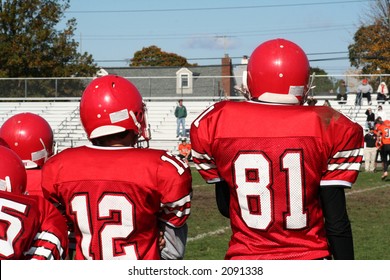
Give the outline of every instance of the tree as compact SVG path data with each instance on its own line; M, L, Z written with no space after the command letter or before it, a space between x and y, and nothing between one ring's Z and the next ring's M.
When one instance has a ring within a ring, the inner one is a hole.
M310 74L312 75L314 74L313 86L315 86L311 93L313 95L325 95L329 94L334 87L332 80L328 77L328 75L326 71L317 67L310 67Z
M187 59L174 53L170 53L162 51L161 49L154 45L142 48L142 50L135 52L134 56L131 60L130 66L176 66L181 67L190 66L194 66L197 64L191 64L187 62Z
M377 0L371 8L369 12L366 16L368 17L367 24L363 24L356 32L354 36L354 43L349 46L349 58L351 65L361 69L363 74L385 73L389 73L390 71L390 0Z
M2 0L0 3L0 77L49 77L90 76L96 72L96 65L94 65L92 56L85 52L81 54L77 52L78 44L73 38L76 27L76 21L74 18L67 20L65 30L58 31L55 29L57 25L64 17L65 10L69 8L69 0Z

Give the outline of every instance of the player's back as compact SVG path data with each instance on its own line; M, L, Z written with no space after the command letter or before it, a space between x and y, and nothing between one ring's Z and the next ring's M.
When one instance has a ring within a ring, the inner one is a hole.
M380 133L382 144L389 145L390 143L390 122L389 120L385 120L382 124L378 126L378 131L379 129Z
M180 226L184 224L186 217L176 218L173 212L160 213L165 206L173 210L178 206L185 213L187 205L184 200L189 198L189 188L183 188L183 182L187 186L191 186L191 177L189 171L175 158L162 151L147 149L119 148L113 149L90 147L84 146L63 151L46 162L43 171L43 188L49 193L51 198L66 206L67 215L75 223L76 243L76 259L154 259L159 258L158 243L158 217L171 222L173 226ZM179 174L183 175L178 179Z
M355 147L355 143L348 143L342 140L362 129L330 107L269 105L255 102L233 102L229 101L216 104L194 121L191 131L191 139L195 163L201 168L200 173L209 182L225 180L230 187L230 216L233 233L226 258L243 258L276 259L280 258L309 259L325 257L329 254L323 223L323 217L319 197L319 186L336 180L348 186L356 179L357 172L355 164L341 166L339 154L345 152L346 157ZM207 158L211 158L212 162L207 162Z
M0 234L3 238L0 238L0 259L26 259L24 254L31 246L35 236L39 230L40 220L40 214L36 200L27 196L19 195L4 191L0 191Z

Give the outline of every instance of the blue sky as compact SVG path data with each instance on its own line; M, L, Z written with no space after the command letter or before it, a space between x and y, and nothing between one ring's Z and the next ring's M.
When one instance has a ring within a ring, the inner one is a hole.
M373 1L299 0L213 0L182 1L174 0L70 0L70 7L65 14L66 18L76 17L77 27L75 39L80 42L80 51L92 54L97 64L102 67L113 66L127 67L126 59L132 58L135 52L151 45L156 45L164 51L178 54L188 59L190 63L198 63L199 65L220 64L220 59L226 54L233 58L233 63L240 63L242 55L249 55L257 45L267 40L278 37L292 40L301 46L307 53L312 67L319 67L331 74L342 74L350 68L348 59L336 59L348 57L348 45L353 43L353 36ZM319 59L325 59L325 61L314 61Z

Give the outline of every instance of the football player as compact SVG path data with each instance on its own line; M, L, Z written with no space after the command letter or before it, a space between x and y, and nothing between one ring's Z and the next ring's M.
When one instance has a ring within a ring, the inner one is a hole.
M303 50L293 42L283 39L273 39L260 44L251 55L247 68L246 79L247 95L250 100L241 102L229 101L222 101L211 106L198 116L192 124L190 132L193 160L202 177L209 183L216 184L218 206L223 214L230 217L232 234L225 259L321 259L325 258L346 259L354 259L353 239L350 222L347 213L344 189L351 187L357 178L362 161L363 145L363 132L361 127L330 107L324 106L303 106L309 89L309 62Z
M11 259L26 259L53 260L65 259L68 247L67 228L64 217L60 213L54 206L42 197L38 196L24 195L27 177L25 168L21 160L15 152L5 146L0 146L0 255L0 260Z
M49 123L42 117L33 113L28 112L17 114L11 117L4 122L0 129L0 136L14 152L16 152L23 162L25 166L28 178L27 182L26 193L33 195L39 195L43 197L41 186L41 169L46 160L53 155L54 138L52 129Z
M125 78L113 75L106 75L95 79L85 88L80 103L80 118L87 135L92 144L64 150L50 158L44 165L42 175L42 185L44 194L48 199L65 207L68 219L73 223L76 241L76 250L75 259L101 260L116 259L172 259L183 258L186 240L186 221L190 213L192 176L188 165L169 153L161 150L134 148L141 136L144 140L149 138L146 119L145 105L140 94L135 86ZM166 245L160 254L160 230L164 230Z
M377 128L380 140L380 153L382 161L383 167L383 174L381 177L382 181L386 179L388 175L388 169L390 161L390 120L384 120Z

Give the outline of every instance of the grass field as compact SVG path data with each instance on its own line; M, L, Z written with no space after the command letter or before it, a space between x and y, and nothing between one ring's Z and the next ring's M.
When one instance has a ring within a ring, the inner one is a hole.
M382 181L381 178L382 173L371 173L361 172L356 183L353 186L351 190L347 190L347 203L349 216L352 224L355 249L355 258L359 260L390 260L390 181ZM192 172L193 178L193 196L192 213L188 223L189 229L188 240L185 259L190 260L220 260L224 258L230 236L229 220L220 215L216 207L214 191L213 185L207 185L194 168Z

